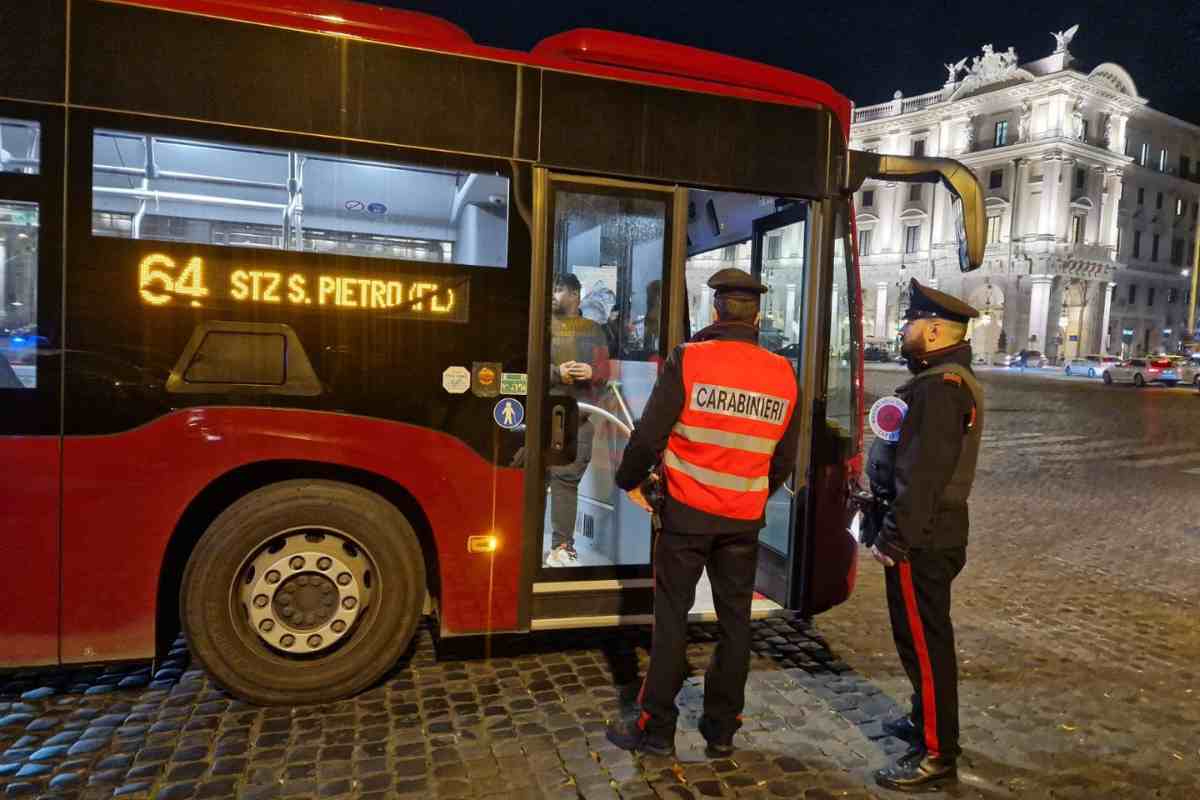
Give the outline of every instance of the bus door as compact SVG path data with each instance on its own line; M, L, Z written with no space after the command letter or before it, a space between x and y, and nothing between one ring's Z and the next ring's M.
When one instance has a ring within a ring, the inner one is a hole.
M803 353L809 342L807 316L811 311L804 303L807 285L812 278L808 265L809 203L798 201L753 220L750 247L750 272L769 289L761 301L759 345L788 359L797 373L800 384L796 413L807 415L811 406L811 393L803 379ZM811 430L806 424L802 429L796 467L790 479L769 498L765 514L766 524L760 535L759 562L756 591L786 608L793 605L790 601L794 587L797 544L797 522L803 519L807 482L807 448L803 445Z
M760 344L790 360L798 376L800 401L796 412L803 414L796 465L791 479L769 499L759 550L758 592L777 602L811 616L846 600L855 578L857 546L847 531L847 477L854 444L855 406L852 376L858 366L858 350L852 337L852 303L857 303L857 282L847 238L848 220L844 204L798 202L754 221L750 257L752 274L767 286L760 319Z
M0 103L0 510L0 536L8 568L0 586L0 643L0 667L57 663L59 622L60 398L61 356L59 346L62 256L56 244L61 241L62 153L62 117L57 109Z
M535 171L535 275L531 293L530 424L556 425L554 408L578 407L573 453L559 461L530 459L526 467L526 570L533 587L525 618L532 629L597 626L649 620L651 608L651 521L613 482L630 434L656 381L659 367L682 333L682 325L670 325L670 281L673 253L682 261L684 226L677 219L682 191L675 188Z
M820 561L819 574L834 576L845 586L847 574L852 574L853 540L842 530L834 531L827 546L824 536L812 536L818 509L837 501L815 489L814 475L826 480L816 463L841 464L841 456L826 448L824 417L827 373L841 375L824 367L830 295L831 261L843 249L831 239L830 206L801 200L728 192L690 191L688 201L687 315L692 335L713 321L713 297L706 280L719 270L732 267L752 273L769 289L761 302L760 345L788 359L797 373L799 402L795 413L801 414L800 442L793 477L768 500L760 545L754 612L764 614L781 607L809 612L823 601L813 604L811 572ZM842 364L849 364L847 345L836 347ZM850 317L844 311L836 315L840 325L849 330ZM849 301L849 293L843 289L841 305ZM840 283L846 285L844 258ZM830 516L831 507L820 514L822 520ZM830 549L836 550L836 558L825 558ZM849 411L844 425L850 430Z

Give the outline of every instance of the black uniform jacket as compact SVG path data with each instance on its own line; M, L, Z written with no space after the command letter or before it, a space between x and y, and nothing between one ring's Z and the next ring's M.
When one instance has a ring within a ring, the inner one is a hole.
M968 511L966 503L953 504L945 502L943 495L957 467L965 433L964 419L969 421L974 402L970 391L960 383L934 379L911 381L897 390L897 395L909 405L896 446L893 481L895 496L885 517L877 546L894 557L901 556L909 550L966 546L968 533ZM968 342L933 354L922 360L909 360L909 370L917 374L940 364L956 363L970 369L972 351Z
M684 347L674 349L665 362L624 454L615 477L616 485L627 491L639 486L659 462L673 428L684 408L686 401L682 365ZM664 529L679 533L718 534L760 530L765 523L765 519L754 520L734 519L706 513L670 497L668 493L661 515ZM793 468L797 453L800 416L799 401L783 438L776 446L769 467L769 489L772 494L786 481ZM757 327L744 323L718 323L699 331L691 341L725 340L757 343Z

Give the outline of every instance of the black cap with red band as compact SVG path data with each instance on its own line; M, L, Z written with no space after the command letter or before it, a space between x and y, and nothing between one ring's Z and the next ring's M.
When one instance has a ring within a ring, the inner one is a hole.
M904 317L909 320L925 318L939 318L966 324L972 318L979 317L979 312L971 306L951 295L922 285L914 277L910 285L910 303Z

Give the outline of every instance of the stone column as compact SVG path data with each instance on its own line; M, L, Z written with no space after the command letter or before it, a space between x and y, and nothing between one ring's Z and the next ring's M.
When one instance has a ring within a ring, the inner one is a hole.
M1102 282L1098 285L1104 290L1103 313L1099 334L1099 353L1110 353L1109 349L1111 344L1109 333L1109 329L1111 314L1112 293L1117 283L1113 282Z
M1047 353L1047 344L1046 339L1050 305L1051 290L1053 285L1053 276L1043 274L1029 276L1032 284L1029 327L1027 341L1021 344L1020 349L1035 349ZM1036 335L1036 343L1032 340Z
M1071 200L1074 184L1074 175L1076 160L1071 157L1064 157L1060 165L1060 182L1058 186L1058 198L1055 210L1055 216L1057 220L1056 238L1062 241L1067 241L1069 235L1072 215Z
M1111 134L1109 138L1108 147L1110 151L1124 155L1126 144L1126 128L1128 116L1123 114L1115 113L1111 115Z
M1010 192L1010 222L1009 239L1010 243L1015 243L1018 237L1025 232L1021 224L1020 215L1023 207L1022 196L1027 177L1029 162L1028 158L1017 158L1012 160L1013 170L1013 177Z
M1060 180L1062 165L1061 157L1056 155L1049 155L1044 158L1040 216L1038 227L1038 233L1042 235L1057 236L1058 226L1057 211L1060 188Z
M884 282L879 282L875 285L877 286L875 317L875 338L882 340L887 341L886 329L887 319L888 287L888 283Z

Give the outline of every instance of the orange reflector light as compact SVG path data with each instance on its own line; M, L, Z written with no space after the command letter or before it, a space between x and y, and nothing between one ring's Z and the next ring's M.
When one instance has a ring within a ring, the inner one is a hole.
M474 535L467 538L467 548L469 553L477 554L480 553L490 553L496 551L498 547L498 538L493 535Z

